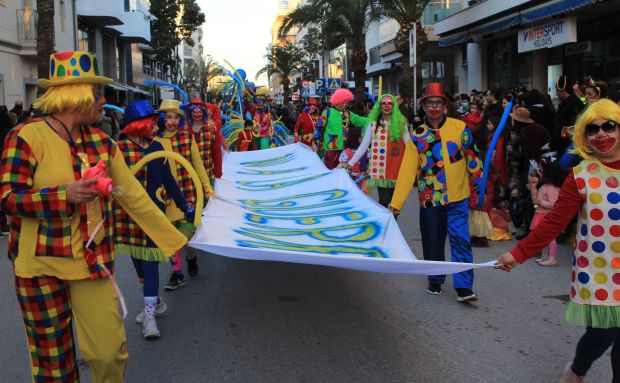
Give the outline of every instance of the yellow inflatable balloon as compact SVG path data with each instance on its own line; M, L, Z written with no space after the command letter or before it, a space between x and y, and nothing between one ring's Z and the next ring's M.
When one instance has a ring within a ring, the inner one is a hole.
M190 176L196 190L197 201L196 202L194 222L195 227L198 228L200 223L204 206L204 195L202 185L197 173L190 163L184 157L177 153L169 151L156 151L158 152L151 153L145 156L133 166L132 165L131 170L134 175L144 167L149 162L156 159L163 158L176 161L184 167Z

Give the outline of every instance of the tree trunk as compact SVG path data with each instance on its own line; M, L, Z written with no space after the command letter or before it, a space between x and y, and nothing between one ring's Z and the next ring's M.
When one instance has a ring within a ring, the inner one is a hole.
M49 62L50 56L55 50L54 7L54 0L37 0L37 48L37 62L38 78L49 78ZM38 88L38 95L42 95L45 91L41 88Z
M412 97L413 91L413 71L410 65L409 58L410 51L409 46L409 34L411 29L415 26L415 22L410 22L402 24L395 38L395 45L396 49L401 55L401 61L403 78L401 84L400 93L404 101L407 106Z
M281 81L283 88L283 105L288 106L289 102L289 96L290 90L289 86L290 82L288 76L282 76L282 81Z
M355 85L355 96L356 100L365 100L365 83L367 75L366 74L366 70L367 54L364 46L360 48L353 48L351 55L351 62L354 75Z
M421 58L423 51L426 49L428 40L427 34L422 26L420 20L416 24L417 44L416 49L417 47L416 58L416 65L417 69L415 74L414 74L417 78L418 91L422 90L421 86L422 84L421 73L421 69L420 71L422 61ZM419 91L418 93L418 98L422 96ZM414 107L416 104L416 100L414 100Z

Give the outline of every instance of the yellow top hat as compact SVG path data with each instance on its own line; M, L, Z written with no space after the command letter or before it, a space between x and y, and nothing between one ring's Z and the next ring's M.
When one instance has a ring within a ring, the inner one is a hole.
M172 112L176 113L180 115L184 115L184 111L180 109L180 101L173 99L163 99L160 106L159 107L158 112Z
M81 51L70 51L68 52L59 52L50 54L49 79L39 79L37 83L41 88L45 89L51 86L70 84L85 83L106 85L114 80L103 76L99 76L96 55L93 53Z

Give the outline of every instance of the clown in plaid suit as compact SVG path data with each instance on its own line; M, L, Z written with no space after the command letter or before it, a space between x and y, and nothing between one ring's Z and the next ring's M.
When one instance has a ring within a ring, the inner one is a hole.
M165 150L177 153L190 160L202 184L204 195L208 197L214 194L201 152L193 134L179 129L180 117L184 115L178 100L164 99L158 110L165 115L159 120L161 135L155 139L164 146ZM195 186L187 170L179 164L173 161L169 161L170 169L180 188L186 200L195 206L197 197ZM171 203L167 203L166 214L171 221L175 223L176 227L189 238L193 236L195 229L193 222L186 221L184 213ZM167 289L178 286L184 279L182 272L182 263L181 250L178 250L172 259L173 272ZM186 248L191 277L195 277L194 272L197 272L197 262L190 249Z
M124 191L114 197L155 242L163 253L172 254L188 241L152 202L127 167L115 143L103 132L88 125L99 121L104 100L100 86L112 80L97 75L94 55L86 52L57 52L50 57L50 79L39 80L39 85L48 90L34 105L46 114L44 119L27 123L12 130L6 139L0 164L0 206L11 218L9 257L13 264L16 289L28 340L33 382L79 382L73 326L76 331L82 355L91 368L93 382L122 382L128 356L123 321L118 312L118 302L113 283L107 274L113 272L112 215L112 198L90 188L97 180L87 181L80 178L85 166L94 165L103 160L110 177ZM100 230L91 232L88 221L95 218L103 223ZM90 237L96 239L87 247ZM90 214L93 206L98 214ZM70 69L73 76L65 76Z

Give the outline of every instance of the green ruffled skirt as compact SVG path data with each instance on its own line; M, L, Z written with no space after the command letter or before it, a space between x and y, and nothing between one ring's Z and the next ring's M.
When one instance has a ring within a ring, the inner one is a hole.
M366 186L369 188L379 187L386 188L395 188L396 184L395 180L382 179L370 178L367 181Z
M115 244L115 255L124 255L129 256L135 259L147 261L154 261L162 263L166 263L167 259L161 251L156 247L146 247L123 244Z
M616 328L620 327L620 306L606 306L581 304L570 301L566 313L566 320L574 325L588 327L605 329L612 328Z

